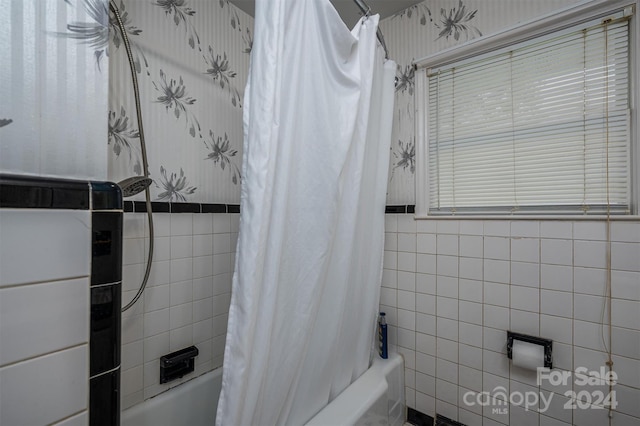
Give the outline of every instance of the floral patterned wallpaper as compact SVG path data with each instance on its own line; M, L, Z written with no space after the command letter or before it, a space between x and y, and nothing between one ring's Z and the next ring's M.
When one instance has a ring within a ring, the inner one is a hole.
M381 26L390 55L398 64L396 86L396 98L392 139L387 204L415 204L415 160L416 144L414 128L414 72L411 66L413 61L459 45L476 38L491 34L525 21L544 15L579 1L580 0L426 0L382 21Z
M150 173L153 180L152 199L161 201L238 203L240 197L242 141L242 102L252 44L253 19L225 0L116 0L130 40L140 85ZM411 65L413 61L565 7L580 0L426 0L382 21L381 25L391 57L398 63L392 146L387 204L414 204L415 196L414 70ZM104 0L62 0L69 7L81 9L86 16L83 20L69 22L65 31L57 31L56 37L70 39L91 49L96 70L106 74L105 59L108 55L109 98L108 125L108 179L116 181L142 173L139 133L127 60L122 40ZM3 117L0 126L8 126L12 117Z
M252 40L253 19L225 0L116 0L129 37L140 87L144 130L152 185L152 201L239 203L240 195L242 136L242 103L244 86L247 78ZM95 43L95 55L98 65L104 52L109 55L109 179L115 181L143 173L137 118L126 53L118 31L113 31L113 16L107 45ZM98 0L83 0L87 5ZM91 37L99 37L97 29ZM142 193L134 199L144 199ZM79 31L78 36L89 32Z

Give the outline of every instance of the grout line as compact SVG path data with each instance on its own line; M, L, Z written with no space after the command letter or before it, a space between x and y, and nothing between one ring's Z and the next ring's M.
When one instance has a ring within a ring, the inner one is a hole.
M57 278L49 280L36 281L23 283L4 285L0 285L0 291L7 289L33 285L50 284L81 279L88 278L90 283L91 274L87 275L84 275L67 277L63 278Z
M89 342L87 336L87 341L70 346L65 347L36 355L30 356L26 358L14 361L0 366L0 370L6 369L22 363L32 361L44 357L60 353L66 351L78 348L85 346L87 347L87 352L89 352Z

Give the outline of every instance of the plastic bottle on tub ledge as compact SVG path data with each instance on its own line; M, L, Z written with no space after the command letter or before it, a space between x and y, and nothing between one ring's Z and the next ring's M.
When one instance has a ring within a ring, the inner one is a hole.
M378 332L379 354L381 358L386 359L388 358L387 329L386 316L385 312L380 312L380 313L378 320Z

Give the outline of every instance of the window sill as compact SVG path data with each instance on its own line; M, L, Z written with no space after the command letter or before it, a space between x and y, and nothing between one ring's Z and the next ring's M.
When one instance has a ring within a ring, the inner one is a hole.
M454 215L445 216L437 215L426 215L414 214L414 220L502 220L517 221L521 220L554 221L607 221L607 215L563 215L559 214L539 215ZM640 221L640 215L611 215L609 218L610 221Z

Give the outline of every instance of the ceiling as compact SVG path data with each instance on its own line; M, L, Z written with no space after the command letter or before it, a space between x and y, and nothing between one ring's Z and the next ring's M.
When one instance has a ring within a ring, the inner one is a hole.
M392 15L424 0L365 0L365 3L371 7L372 14L380 14L381 19ZM346 24L351 27L355 24L361 15L360 10L353 0L330 0ZM228 0L232 3L245 12L252 16L255 16L255 1L267 1L265 0Z

